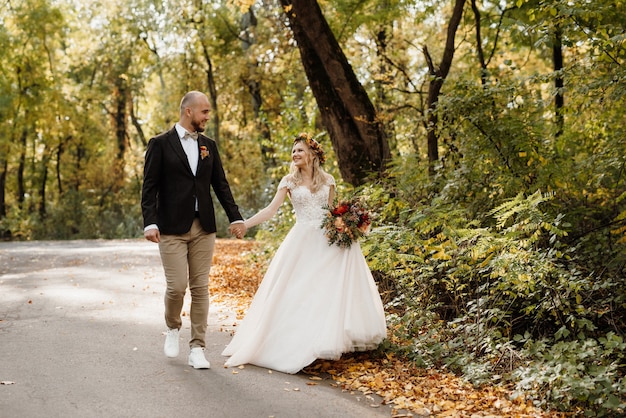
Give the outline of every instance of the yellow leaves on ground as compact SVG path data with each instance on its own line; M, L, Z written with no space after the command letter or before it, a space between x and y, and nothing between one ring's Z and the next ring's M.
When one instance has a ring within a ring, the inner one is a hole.
M367 398L374 394L381 399L381 404L393 405L393 417L408 416L467 417L514 417L518 418L555 416L537 409L521 398L510 400L510 394L505 388L488 386L477 388L450 373L429 369L420 369L390 353L381 358L373 357L371 353L354 353L343 356L339 361L318 360L302 371L310 375L308 386L320 384L329 377L334 381L333 386L340 386L343 390L359 392ZM223 239L217 241L210 281L211 298L237 310L239 318L243 316L262 278L266 267L252 262L248 254L258 249L253 241Z
M242 318L263 276L264 266L252 261L248 254L255 251L258 244L253 241L228 239L218 239L216 243L209 280L209 289L211 300L233 308L237 313L237 319Z
M482 417L486 416L505 417L545 417L550 416L521 399L514 401L509 399L509 392L503 388L493 387L476 388L452 374L430 369L420 369L392 356L385 358L373 358L367 353L344 355L340 361L326 361L319 360L304 370L307 374L327 374L345 390L358 391L364 395L375 394L381 397L383 404L392 404L395 416L405 416L406 412L423 416L452 417Z

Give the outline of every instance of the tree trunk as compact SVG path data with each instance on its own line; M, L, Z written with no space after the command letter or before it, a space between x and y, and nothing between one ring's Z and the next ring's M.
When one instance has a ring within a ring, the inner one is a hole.
M6 181L8 169L8 163L7 159L2 159L2 170L0 173L0 219L5 218L7 213L6 210ZM0 230L0 236L3 236L3 231Z
M451 16L448 25L446 42L442 59L438 67L435 67L426 45L423 50L426 60L428 64L431 77L429 88L427 105L428 113L427 117L428 121L427 148L431 174L434 174L434 163L439 160L437 127L438 119L436 109L441 89L446 78L449 73L453 59L455 50L455 36L462 17L465 0L455 0L455 5Z
M375 37L377 48L376 53L378 65L376 72L380 75L375 82L376 95L377 99L376 110L379 115L384 115L380 118L383 125L383 129L388 139L388 145L390 149L390 153L397 151L397 145L394 134L395 124L393 118L389 117L390 112L388 110L390 104L387 92L389 81L392 77L390 69L388 54L388 49L389 33L394 33L389 24L381 24L377 32ZM385 3L387 8L390 7L387 1Z
M359 82L315 0L281 0L300 51L301 59L311 88L316 100L324 125L328 132L337 157L340 171L344 181L356 186L364 183L371 173L381 173L390 157L388 142L382 125L378 118L374 107L363 87Z
M0 220L4 219L7 215L6 200L6 181L8 169L8 162L6 158L2 162L2 166L0 174ZM11 232L10 227L6 229L0 229L0 239L11 239Z
M564 85L563 77L560 75L563 68L562 34L562 29L558 26L555 28L553 51L553 60L554 70L556 75L555 80L555 88L556 92L555 97L555 116L557 129L555 134L557 138L562 135L564 128L564 119L563 115L564 99L563 89Z
M61 172L62 158L64 150L64 143L65 142L61 141L58 146L56 152L56 159L55 170L56 180L58 195L62 196L64 192L63 187ZM71 136L69 136L64 140L68 143L71 139Z
M129 87L125 76L120 75L116 79L113 94L113 102L114 106L113 115L113 123L115 132L116 146L115 158L112 176L113 176L112 189L115 193L123 186L124 180L125 159L126 151L128 147L128 107Z
M46 189L48 174L48 167L49 157L47 147L44 150L41 165L42 163L42 171L40 181L40 188L39 190L40 198L38 211L41 219L44 219L46 216Z
M131 122L135 128L137 133L144 148L147 147L147 142L148 142L145 135L141 124L135 113L135 101L131 99L130 110L130 114Z
M25 201L26 190L24 177L26 161L27 140L28 134L28 130L25 123L23 128L22 133L20 137L20 151L18 168L17 173L17 196L18 206L21 210ZM28 119L28 111L26 111L24 120L27 121Z
M476 49L481 71L480 72L481 85L486 87L487 81L487 66L485 58L484 50L482 45L481 24L481 16L480 11L476 3L476 0L471 0L471 4L472 10L474 14L474 18L476 29Z
M220 138L220 116L217 101L217 96L218 96L212 62L208 47L203 39L201 39L202 49L203 47L203 53L207 66L205 71L207 78L208 97L211 105L211 111L210 115L212 120L211 124L213 128L211 133L212 137L219 146Z

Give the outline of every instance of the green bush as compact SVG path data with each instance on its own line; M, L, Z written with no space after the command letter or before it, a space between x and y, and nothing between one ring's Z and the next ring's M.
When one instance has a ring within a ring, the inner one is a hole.
M371 186L361 191L375 208L378 221L363 246L371 268L375 271L388 301L387 308L397 350L419 365L448 367L476 384L489 382L515 385L519 396L529 396L541 407L574 411L588 411L594 415L617 415L625 407L623 342L625 285L618 267L600 269L607 252L590 250L589 243L596 245L604 236L593 236L588 241L571 239L572 224L566 222L568 211L556 202L554 193L517 194L514 198L499 201L479 216L475 212L476 208L451 203L445 193L437 195L420 185L420 174L408 175L411 170L404 164L398 164L378 187ZM623 249L616 247L610 256L617 261ZM555 212L560 206L564 213Z

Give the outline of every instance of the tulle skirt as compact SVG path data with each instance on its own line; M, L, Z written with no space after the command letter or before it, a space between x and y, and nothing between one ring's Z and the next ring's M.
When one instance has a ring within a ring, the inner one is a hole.
M234 337L222 354L229 357L225 365L229 367L244 364L252 364L287 373L296 373L317 359L335 360L340 358L342 353L374 349L386 336L386 323L381 297L357 241L348 249L329 245L319 225L296 223L278 249L255 295L244 320L236 327Z

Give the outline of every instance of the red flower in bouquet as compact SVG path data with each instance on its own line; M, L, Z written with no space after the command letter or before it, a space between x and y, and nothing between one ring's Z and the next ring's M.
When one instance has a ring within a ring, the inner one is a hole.
M344 214L348 211L350 207L349 203L345 202L343 202L337 206L333 209L332 210L332 214L336 216L340 216Z
M202 145L201 147L200 145L200 151L201 159L202 159L206 158L209 154L209 152L206 146Z
M357 240L368 232L371 221L371 215L358 198L350 201L343 201L333 207L325 207L328 211L322 223L321 228L325 230L325 234L328 239L329 245L334 244L344 248L349 248L353 242Z

